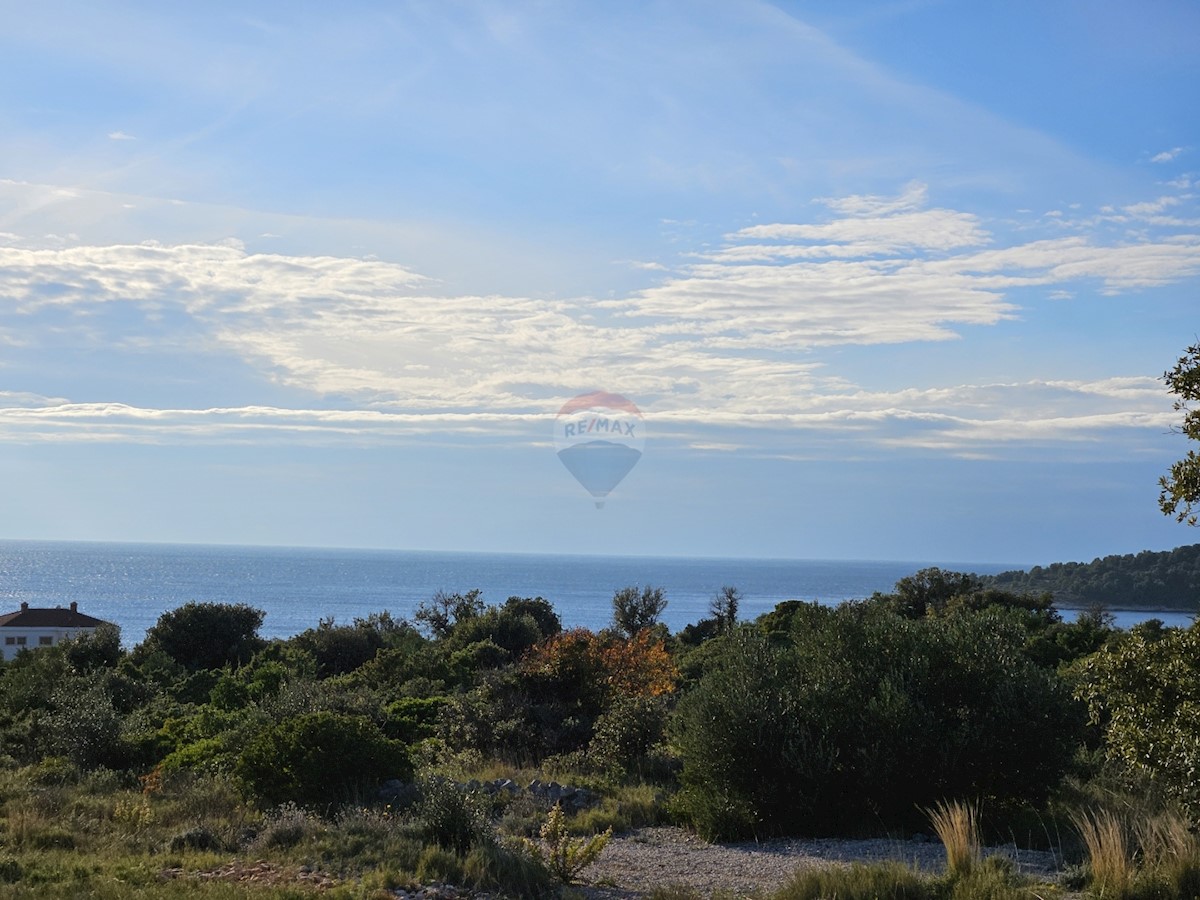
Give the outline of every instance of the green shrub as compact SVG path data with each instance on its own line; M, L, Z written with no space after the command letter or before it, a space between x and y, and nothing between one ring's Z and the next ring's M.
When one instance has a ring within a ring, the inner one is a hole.
M408 697L400 698L387 706L384 728L389 737L409 743L413 743L436 735L438 715L448 702L448 698L443 696L421 697Z
M224 849L224 843L221 839L211 828L202 825L190 828L173 836L168 842L168 846L171 852L196 851L215 851Z
M411 763L406 746L385 736L366 718L326 712L316 712L286 720L263 731L240 754L234 770L237 781L249 796L269 804L291 801L304 804L329 804L346 801L367 792L383 781L392 778L408 778L411 774Z
M709 644L721 648L708 671L680 701L672 721L673 742L683 762L677 808L709 839L783 832L855 830L885 824L904 828L921 824L913 812L948 796L973 796L992 803L1043 799L1063 775L1082 736L1082 712L1059 677L1037 666L1024 655L1024 632L1006 617L990 612L909 620L878 604L847 604L835 609L795 608L770 635L748 628Z
M832 704L824 689L792 678L788 654L763 637L747 631L733 636L719 666L713 669L681 700L674 720L675 744L683 760L682 788L673 801L676 811L692 821L703 837L711 840L777 830L800 830L817 815L823 787L830 784L836 760L833 748L819 742L822 723L813 720L825 709L834 715L844 704Z
M634 774L647 775L655 768L662 769L663 765L655 766L654 751L665 736L669 710L664 697L635 697L619 698L610 709L600 715L595 722L593 736L587 750L588 759L599 769L622 777Z
M505 659L518 657L549 634L543 634L535 617L529 613L520 611L518 606L507 606L503 608L492 607L480 614L464 621L457 626L448 640L448 646L452 651L478 643L488 642L506 651Z
M481 794L463 789L448 779L435 776L421 779L418 784L420 797L413 812L414 820L424 839L460 854L465 854L473 847L491 843L494 838L488 816L488 802Z
M0 857L0 883L11 884L21 881L24 873L21 863L16 859L10 856Z
M154 626L149 629L135 656L146 656L158 650L189 671L219 669L226 665L236 666L248 663L256 650L264 645L257 633L262 624L265 613L244 604L190 602L162 614Z
M27 769L29 779L32 784L45 787L74 783L80 776L78 768L71 760L63 756L47 756Z
M569 884L577 878L580 873L599 858L612 836L612 829L584 838L572 837L568 828L565 815L557 803L550 811L539 833L540 842L525 840L525 846L554 876L565 884Z
M1078 695L1087 702L1093 723L1103 725L1108 755L1132 772L1164 786L1170 795L1194 818L1200 817L1200 780L1195 776L1200 767L1200 624L1187 629L1169 629L1158 636L1142 631L1128 634L1119 641L1110 643L1078 665Z
M231 746L227 736L205 738L182 746L166 755L161 762L163 771L168 772L189 771L202 774L217 774L230 772L236 763L237 753Z

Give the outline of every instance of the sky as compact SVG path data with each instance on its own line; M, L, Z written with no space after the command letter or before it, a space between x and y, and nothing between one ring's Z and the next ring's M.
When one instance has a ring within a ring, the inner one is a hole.
M1189 0L927 0L611 2L82 3L4 3L0 48L0 471L6 476L0 538L607 554L989 562L1029 565L1193 544L1200 534L1158 511L1158 478L1190 448L1161 377L1200 334L1200 7ZM627 397L642 414L644 454L599 510L556 455L556 414L572 398L595 390Z

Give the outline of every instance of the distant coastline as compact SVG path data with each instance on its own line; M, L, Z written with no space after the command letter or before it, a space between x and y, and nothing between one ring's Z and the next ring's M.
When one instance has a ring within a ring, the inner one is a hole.
M1028 593L1050 592L1060 608L1084 609L1100 604L1110 610L1151 611L1195 613L1200 607L1200 544L1182 546L1168 551L1143 551L1136 554L1112 555L1095 559L1089 563L1074 562L1056 563L983 576L984 583L990 587Z

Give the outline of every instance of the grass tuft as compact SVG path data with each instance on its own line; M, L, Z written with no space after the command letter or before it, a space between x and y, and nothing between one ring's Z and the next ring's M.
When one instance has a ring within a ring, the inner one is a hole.
M1090 813L1084 812L1075 816L1074 823L1080 834L1087 853L1093 891L1106 900L1119 900L1128 896L1136 873L1125 829L1116 815L1108 811L1098 811Z
M798 871L788 883L772 896L772 900L872 900L932 900L933 890L930 882L900 863L891 862L874 865L855 864L847 867Z
M967 877L978 865L981 858L981 848L977 807L970 803L957 802L940 802L926 813L935 832L944 846L946 855L946 872L953 877Z

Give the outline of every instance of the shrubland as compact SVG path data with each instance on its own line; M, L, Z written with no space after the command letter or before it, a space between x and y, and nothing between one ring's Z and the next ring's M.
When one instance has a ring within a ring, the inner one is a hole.
M261 639L262 613L240 604L190 604L164 614L139 645L127 650L112 629L20 655L0 669L0 896L295 895L319 887L335 896L368 896L436 880L523 896L554 895L605 842L592 836L670 821L712 839L798 835L908 835L914 831L963 836L1048 844L1076 861L1076 884L1105 897L1196 897L1200 717L1199 632L1149 624L1124 633L1099 613L1064 623L1046 595L1005 592L964 574L928 569L900 581L893 592L832 608L792 601L753 621L739 621L737 588L722 588L708 618L672 635L658 621L667 599L657 587L616 591L613 629L564 629L550 601L515 597L490 606L478 592L436 595L407 622L383 612L342 625L328 619L285 641ZM970 855L936 880L898 867L864 867L797 877L779 896L1005 897L1029 890L1018 875ZM586 789L588 802L569 809L524 786L535 780Z

